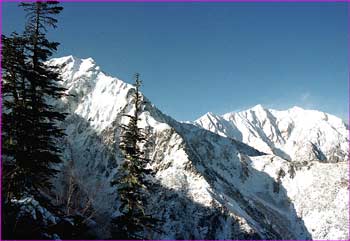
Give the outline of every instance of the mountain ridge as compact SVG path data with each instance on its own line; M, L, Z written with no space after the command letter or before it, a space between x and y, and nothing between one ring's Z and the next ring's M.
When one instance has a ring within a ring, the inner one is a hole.
M272 154L275 154L287 160L298 159L303 159L302 156L307 156L306 159L315 158L321 161L327 161L334 162L346 160L349 151L348 144L348 136L349 130L348 125L339 118L333 115L327 113L314 110L308 110L295 106L289 109L281 111L265 108L261 105L257 105L245 111L227 113L219 116L212 113L206 114L193 122L196 125L214 132L220 135L236 139L252 146L261 151ZM293 143L302 143L308 146L304 151L295 150ZM339 146L335 151L332 145ZM329 139L330 144L324 139ZM316 155L311 157L312 152Z
M144 100L139 127L147 130L150 143L148 147L142 146L151 160L150 166L156 173L154 181L156 188L150 197L152 201L146 211L156 211L156 216L167 218L165 223L161 228L164 234L153 234L156 239L326 239L347 239L347 205L345 201L348 190L340 184L342 178L347 179L344 162L334 163L309 162L304 165L299 165L274 154L268 154L237 139L216 134L200 126L179 122L161 112L142 95ZM74 163L73 170L78 176L79 181L89 197L94 200L93 205L98 214L96 219L99 238L108 238L108 220L118 212L118 194L110 185L110 181L118 172L118 167L123 160L118 146L120 130L118 126L127 120L122 116L133 111L130 101L134 88L129 84L105 74L92 59L80 59L69 56L65 58L51 59L48 64L60 67L64 85L67 89L67 95L56 104L56 108L70 113L62 125L67 135L62 141L65 159ZM59 184L64 182L64 175L57 177L56 185L57 193L63 187ZM323 196L322 185L326 185L335 194ZM327 217L331 222L312 222L313 217ZM306 175L308 183L301 183ZM332 178L328 180L326 175L327 171ZM305 196L311 201L306 203ZM96 195L96 188L101 195Z

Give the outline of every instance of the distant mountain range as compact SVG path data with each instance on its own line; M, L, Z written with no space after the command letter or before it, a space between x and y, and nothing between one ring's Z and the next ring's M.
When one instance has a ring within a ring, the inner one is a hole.
M279 111L265 108L261 105L257 105L252 108L245 111L229 113L219 116L212 113L208 113L194 122L194 124L211 131L222 136L232 138L243 142L265 153L273 154L290 161L300 162L304 161L337 162L347 160L347 156L349 152L349 129L347 124L337 117L326 113L314 110L306 110L296 107L283 111Z

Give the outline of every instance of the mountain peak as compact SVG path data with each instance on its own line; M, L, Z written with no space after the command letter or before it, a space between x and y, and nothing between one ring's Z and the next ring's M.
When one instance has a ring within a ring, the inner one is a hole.
M208 112L203 116L217 117L217 115L212 112Z
M265 110L265 108L260 104L258 104L256 105L250 109L254 110Z
M77 58L72 55L68 55L68 56L59 57L55 58L53 58L47 61L48 64L51 65L56 65L61 66L65 64L72 63L70 62L75 62L76 59L79 59Z
M68 56L59 57L50 59L48 62L51 66L52 65L64 66L71 63L74 65L83 65L81 64L88 65L96 65L96 63L94 59L90 57L86 58L80 58L72 55L68 55Z
M288 110L293 111L304 111L306 110L298 106L294 106Z
M254 106L253 105L252 109L265 109L263 105L262 107L262 104L258 104Z
M236 113L230 113L222 115L221 118L216 118L215 125L210 122L197 122L198 125L215 133L242 141L263 152L277 155L288 160L293 159L301 160L302 158L311 159L317 159L321 161L336 162L340 160L345 160L349 149L347 142L348 128L341 119L323 112L315 110L308 110L295 106L287 110L277 110L265 109L260 103L250 109ZM320 158L312 156L316 149L318 153L323 153L325 158ZM306 147L306 143L312 143L313 147L311 148ZM221 126L225 126L225 131L221 131Z
M147 128L147 133L152 139L152 146L145 153L152 158L150 167L156 172L155 179L160 184L156 191L150 193L154 205L150 205L151 211L161 215L170 214L162 228L164 235L156 236L155 239L193 238L198 239L233 239L239 237L256 238L260 236L246 236L242 231L252 234L256 231L263 239L281 239L278 237L293 239L309 239L308 230L312 230L313 239L343 239L346 234L347 215L345 198L348 194L341 178L346 178L345 158L348 152L348 142L343 137L349 133L340 125L335 126L322 122L307 121L303 112L271 111L258 104L249 110L227 117L208 112L197 121L196 127L179 123L165 116L155 107L148 106L140 116L140 127ZM54 65L60 63L63 84L67 89L68 98L64 99L62 109L70 113L64 122L67 138L63 143L66 159L74 161L74 172L78 173L82 187L93 201L94 208L104 215L100 220L107 220L105 215L113 215L119 206L117 192L110 189L110 180L118 174L118 168L123 162L117 145L120 139L120 124L125 123L124 114L133 112L131 85L125 83L100 71L92 58L81 59L73 56L52 59ZM309 160L324 160L324 156L333 158L330 162L344 161L333 165L320 165L313 161L312 166L301 166L301 157L305 157ZM217 217L225 209L233 219L219 218L219 225L212 226L210 222L202 222ZM324 217L325 222L314 223L315 214L309 210L321 210L317 217ZM197 127L205 128L219 135L214 135ZM332 192L339 190L336 199ZM186 204L185 213L179 211ZM189 233L192 227L201 227ZM298 162L285 161L289 158ZM304 214L303 219L299 218L300 214ZM305 126L306 121L312 124ZM316 114L310 111L310 116ZM271 155L261 155L262 152ZM95 196L97 189L100 193Z

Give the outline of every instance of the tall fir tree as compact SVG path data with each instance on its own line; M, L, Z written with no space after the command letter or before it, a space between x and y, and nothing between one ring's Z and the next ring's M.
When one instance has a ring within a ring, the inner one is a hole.
M25 192L33 194L51 187L50 179L58 172L52 165L61 162L60 150L56 140L64 135L64 131L57 126L58 122L64 120L65 114L56 111L50 103L64 95L65 90L57 84L61 80L56 68L44 64L57 48L58 43L47 40L46 35L48 27L56 27L57 21L54 17L63 9L57 1L38 2L28 2L19 4L27 13L27 22L24 34L20 37L14 34L9 38L2 36L3 44L2 64L4 69L3 82L4 107L3 114L3 132L2 137L4 141L3 156L8 160L4 164L4 179L8 185L7 194L20 198Z
M2 34L2 84L2 169L3 175L2 202L3 220L2 218L3 239L56 239L58 234L63 239L77 239L86 238L88 228L82 215L70 215L70 221L66 221L59 207L51 203L52 199L43 192L51 186L50 179L56 174L53 164L61 162L60 149L57 142L64 135L62 130L58 127L59 122L65 118L65 114L57 112L52 104L64 95L65 89L58 86L60 79L58 69L44 64L57 48L58 43L48 41L46 37L47 27L56 27L57 20L53 17L63 9L55 2L51 1L47 2L40 1L20 4L27 13L27 20L26 29L23 35L13 34L7 37ZM34 197L35 200L29 199L18 202L12 199L21 199L25 197ZM54 216L61 218L53 220L43 213L50 213Z
M137 73L135 78L135 91L133 95L133 105L134 113L131 115L124 115L130 119L127 125L123 124L121 126L121 138L119 146L124 156L124 161L120 169L121 175L118 179L112 181L112 186L116 186L119 194L121 205L119 209L121 214L112 220L112 228L111 233L113 239L146 239L145 234L155 230L155 224L159 221L146 213L145 212L145 207L147 204L147 196L148 190L151 184L145 177L152 172L146 167L149 160L144 157L144 153L140 149L139 144L147 142L147 137L145 132L142 128L138 128L139 116L141 112L142 100L139 90L141 82Z
M49 102L63 96L65 89L57 85L61 80L59 74L56 68L44 64L57 48L60 43L54 42L50 42L46 37L48 27L56 28L57 19L54 17L61 12L62 8L57 1L49 1L45 2L39 1L34 2L27 2L19 4L27 14L27 22L24 34L27 41L26 46L26 50L28 65L26 73L26 77L30 85L28 92L30 99L28 106L30 113L28 118L31 122L31 129L26 138L28 143L26 167L28 171L26 177L26 186L35 190L40 189L51 188L50 180L57 172L53 165L61 162L60 149L56 143L58 138L64 136L64 131L57 126L58 122L64 120L65 114L58 112L54 108Z
M28 83L25 78L25 56L24 52L25 40L15 32L9 37L2 35L2 103L3 107L2 118L2 140L3 182L3 196L6 201L14 197L19 197L24 191L24 173L23 164L26 160L26 146L24 141L26 134L26 127L28 124L28 119L25 117L29 110L25 107L29 101L26 92L28 88Z

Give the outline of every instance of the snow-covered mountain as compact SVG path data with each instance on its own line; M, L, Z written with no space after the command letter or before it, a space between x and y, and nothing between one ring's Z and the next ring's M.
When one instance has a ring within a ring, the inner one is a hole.
M347 124L335 116L323 112L312 110L307 110L297 107L282 111L267 109L260 105L257 105L252 108L245 111L229 113L219 116L209 112L194 122L197 125L220 135L241 141L265 153L278 155L284 159L303 162L306 161L318 160L322 162L333 162L346 161L349 151L349 129Z
M141 115L140 127L147 129L149 136L149 144L143 147L151 161L150 166L156 173L148 210L166 222L159 228L164 232L152 234L152 239L348 239L348 187L347 162L342 158L348 151L342 142L338 152L333 155L325 142L336 143L338 136L342 136L342 123L338 123L335 117L328 115L324 116L334 123L337 135L332 137L331 128L315 120L309 127L319 126L321 132L312 138L319 138L316 146L329 160L321 162L313 158L306 158L308 162L302 165L288 160L295 158L298 152L291 148L284 148L289 139L300 142L297 133L304 133L308 126L304 126L289 132L290 126L298 126L296 118L288 112L284 113L287 118L283 123L283 113L278 114L281 121L276 121L278 117L265 119L274 123L275 129L268 130L263 128L267 125L255 117L256 122L250 121L240 122L246 129L240 129L241 125L233 125L230 118L216 116L214 128L200 124L181 123L164 114L143 97L145 101ZM119 138L119 125L128 120L122 115L132 111L131 96L135 90L132 86L103 72L93 59L79 59L71 56L51 60L48 64L60 67L65 86L69 95L63 98L56 106L69 114L63 125L67 135L62 142L65 158L79 179L80 186L93 202L93 206L96 211L95 219L99 238L108 238L108 224L111 216L118 215L118 195L114 188L110 188L110 181L118 172L118 167L122 159L118 148ZM66 178L62 174L57 180L57 193L61 188L60 183ZM259 107L263 115L278 115ZM253 139L260 140L260 144L255 145ZM252 118L258 114L251 112ZM251 133L246 138L245 131ZM330 134L323 138L323 133Z

